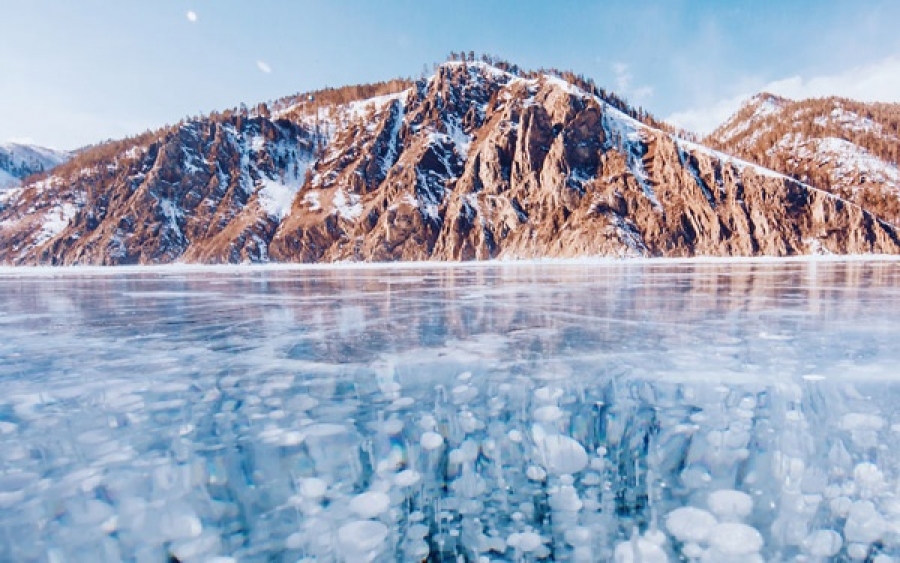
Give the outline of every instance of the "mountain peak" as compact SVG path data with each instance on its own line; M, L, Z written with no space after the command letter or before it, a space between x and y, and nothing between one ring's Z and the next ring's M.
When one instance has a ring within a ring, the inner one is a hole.
M68 152L35 145L17 142L0 143L0 189L9 188L19 184L21 180L29 176L50 170L71 158L72 154Z
M865 103L838 97L817 98L795 101L764 93L756 96L705 140L711 146L764 166L777 169L790 176L864 206L886 220L900 224L900 122L900 105Z
M125 141L101 145L84 152L46 178L0 197L0 263L113 264L181 262L299 262L506 259L542 257L611 256L780 255L820 252L900 252L900 235L861 208L778 174L681 139L648 123L653 120L581 76L556 70L525 71L504 63L468 60L440 64L431 79L323 90L311 98L299 95L276 102L214 114Z
M754 95L741 105L751 105L770 104L781 107L791 102L789 98L784 97L764 91Z

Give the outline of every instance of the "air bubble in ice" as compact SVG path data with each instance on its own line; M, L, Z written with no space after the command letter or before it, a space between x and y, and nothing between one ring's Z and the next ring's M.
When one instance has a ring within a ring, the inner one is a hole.
M324 480L317 478L306 478L301 480L300 485L300 493L305 497L310 499L317 500L323 497L327 490L327 485Z
M382 492L373 491L370 491L359 494L350 501L349 506L350 510L363 518L375 518L388 510L390 506L390 499L388 495Z
M511 535L507 539L508 545L523 552L532 552L537 550L542 544L542 537L533 531L525 531L527 532L509 534Z
M857 501L851 505L844 529L844 536L848 542L868 544L876 541L880 539L885 531L887 524L872 502L868 501Z
M618 544L615 549L614 554L615 563L668 563L668 557L660 546L641 538L636 537L631 540L625 541Z
M443 437L438 433L429 431L422 434L420 441L422 448L426 450L435 450L439 448L443 445L444 441Z
M734 522L725 522L717 525L710 530L708 541L711 547L719 553L727 556L734 555L750 555L759 552L763 546L763 539L760 533L754 528L745 524Z
M715 515L703 509L689 506L675 509L666 516L666 530L681 542L704 543L717 523Z
M388 528L383 523L372 520L358 520L342 525L338 531L338 540L348 555L348 561L354 557L364 557L368 558L381 547L388 534Z
M417 484L421 481L421 476L416 470L407 469L398 473L394 478L394 483L399 487L403 488L415 486Z
M708 506L711 512L719 518L723 520L740 520L746 518L752 512L753 506L753 501L751 497L743 492L735 490L724 489L710 493L708 500Z
M546 433L536 425L533 430L533 436L537 450L538 459L547 471L557 475L578 473L588 466L588 457L585 449L579 442L567 436Z
M804 549L810 554L817 557L831 557L838 553L842 547L843 541L840 534L832 530L816 530L808 535L803 543Z

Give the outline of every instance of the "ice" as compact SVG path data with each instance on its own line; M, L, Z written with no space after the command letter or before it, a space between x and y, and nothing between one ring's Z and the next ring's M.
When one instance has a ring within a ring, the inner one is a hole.
M710 493L708 500L708 504L710 511L722 520L741 520L749 516L753 508L753 501L751 497L744 492L733 490L720 490Z
M845 261L605 261L577 263L230 268L165 268L0 270L0 549L3 561L396 561L701 561L710 562L899 560L900 556L900 421L897 371L900 270L895 261L856 258Z
M700 508L688 506L677 508L666 516L666 527L670 534L681 542L698 544L706 542L712 530L717 524L716 518L709 512Z
M435 450L441 447L444 443L443 437L437 433L428 431L422 434L420 441L422 447L426 450Z
M375 518L388 510L390 506L390 499L388 495L382 492L376 491L369 491L356 496L350 501L349 506L350 510L362 518Z
M632 540L619 543L616 547L615 552L615 563L668 563L669 560L664 550L659 546L642 538L636 538Z
M508 536L506 544L522 552L533 552L537 550L541 547L543 542L541 536L531 530L523 533L514 533Z
M724 557L739 556L749 556L757 553L763 548L763 539L761 534L754 528L745 524L733 522L727 522L719 524L712 528L709 534L709 541L711 549L716 553Z
M583 470L588 464L588 456L583 446L576 440L567 436L553 434L547 435L540 426L535 426L532 432L538 460L547 471L560 475L577 473Z
M831 557L837 554L840 550L843 544L843 540L840 534L833 530L816 530L809 535L804 541L804 549L810 554L817 557Z

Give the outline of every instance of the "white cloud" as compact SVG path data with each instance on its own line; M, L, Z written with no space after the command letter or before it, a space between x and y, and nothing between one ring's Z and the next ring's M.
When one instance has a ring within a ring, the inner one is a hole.
M745 92L719 101L711 106L692 108L674 113L667 117L668 122L703 135L710 132L725 121L738 110L743 102L758 92L767 92L795 100L820 97L837 96L868 102L900 102L900 57L892 56L880 61L857 67L835 74L805 78L798 75L769 82L758 87L757 91Z
M633 90L630 97L636 102L638 102L644 99L651 97L654 93L654 89L650 86L642 86Z
M198 17L197 13L191 10L186 13L186 17L188 21L193 23L197 21Z
M630 71L629 65L621 62L616 62L612 66L615 77L616 93L627 98L632 102L637 103L653 95L654 91L652 87L645 85L632 88L633 79L633 75Z
M616 88L618 92L624 95L628 90L632 81L632 77L627 64L618 62L611 65L615 74Z
M744 102L754 94L741 93L740 95L718 101L713 106L689 109L671 114L664 120L678 127L704 135L711 132L735 113Z
M268 74L272 72L272 69L270 65L264 61L260 60L259 59L256 63L256 64L259 70L264 73Z

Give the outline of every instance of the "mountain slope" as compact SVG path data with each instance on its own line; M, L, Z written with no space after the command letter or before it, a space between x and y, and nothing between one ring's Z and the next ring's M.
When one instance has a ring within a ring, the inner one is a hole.
M858 203L896 224L900 224L900 110L900 104L864 103L841 98L831 98L794 101L767 94L760 94L749 101L731 118L704 141L714 147L779 171Z
M219 114L90 151L41 180L0 197L0 261L18 264L124 263L369 260L451 260L589 256L787 255L820 252L900 252L898 232L860 207L786 177L683 140L633 119L607 102L559 78L547 75L516 76L484 63L441 64L434 76L405 89L365 100L332 102L299 98L290 106Z
M16 143L0 144L0 190L17 185L26 177L47 171L70 159L72 155L67 152L31 145Z

